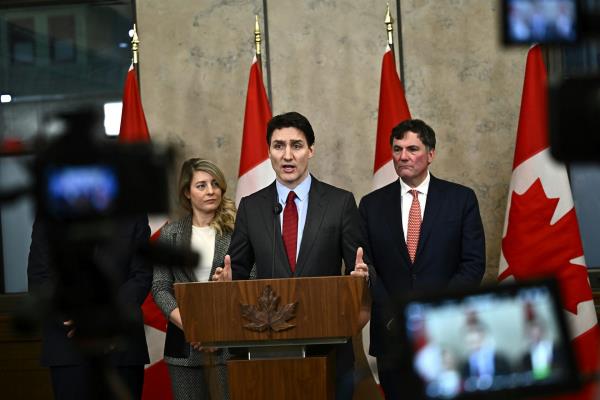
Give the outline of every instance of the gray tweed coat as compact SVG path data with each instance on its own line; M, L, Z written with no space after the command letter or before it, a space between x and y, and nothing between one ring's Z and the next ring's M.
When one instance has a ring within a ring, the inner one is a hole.
M174 295L173 284L181 282L193 282L197 281L193 273L180 268L168 268L160 265L156 265L153 272L152 293L156 303L167 319L171 312L178 306ZM191 244L192 226L192 217L189 215L181 219L168 224L161 229L158 241L164 244L168 244L180 248L189 248ZM229 355L226 349L210 354L196 351L186 342L188 358L169 357L165 355L164 360L169 364L183 366L196 366L214 364L224 364ZM215 248L210 277L214 274L216 268L223 265L224 259L227 252L231 237L231 233L221 234L217 233L215 239Z

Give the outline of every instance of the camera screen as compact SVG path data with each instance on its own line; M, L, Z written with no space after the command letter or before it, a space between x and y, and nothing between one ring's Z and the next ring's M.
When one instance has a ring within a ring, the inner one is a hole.
M67 165L47 167L46 175L46 207L50 215L61 218L82 218L109 214L115 207L119 193L119 181L115 168L107 165Z
M579 28L577 8L577 0L503 0L503 18L504 40L506 44L556 43L573 43L577 41Z
M403 309L405 329L413 356L413 368L422 382L426 397L430 399L450 399L489 394L534 392L541 393L551 387L576 385L577 381L569 339L562 318L562 311L555 300L553 291L543 285L513 289L501 289L459 297L440 299L433 301L411 301Z

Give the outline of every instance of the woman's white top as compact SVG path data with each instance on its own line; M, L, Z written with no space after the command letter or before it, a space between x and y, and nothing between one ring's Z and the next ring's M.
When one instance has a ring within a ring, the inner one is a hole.
M210 273L213 261L215 248L215 240L216 232L214 228L209 226L203 227L192 226L191 248L200 254L200 260L194 271L197 281L201 282L210 281Z

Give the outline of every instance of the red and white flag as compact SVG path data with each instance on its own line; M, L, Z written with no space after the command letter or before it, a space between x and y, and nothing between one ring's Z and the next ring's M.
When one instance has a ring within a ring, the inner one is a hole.
M399 178L398 177L393 166L390 143L389 141L392 129L398 124L403 121L411 118L410 113L402 85L397 73L395 61L393 53L391 49L388 45L382 61L378 118L374 166L374 172L372 186L374 190L384 186Z
M143 400L167 400L172 399L171 387L167 369L163 359L164 345L165 341L167 321L154 302L150 292L142 306L147 344L150 356L150 364L145 367L144 385L142 397ZM119 142L123 143L142 142L150 142L150 137L141 101L135 68L132 65L128 71L125 83L119 138ZM150 219L150 226L153 240L157 237L161 227L166 223L166 218Z
M129 69L126 78L124 89L122 105L121 122L119 134L119 142L125 143L132 142L150 142L150 137L141 101L135 68L132 64Z
M582 374L594 373L598 367L599 331L575 210L566 168L551 157L548 139L547 76L540 46L536 44L528 52L512 174L504 226L498 280L513 279L518 280L554 276L559 283L564 309L571 329L572 341ZM592 399L594 387L588 384L579 394L567 396L570 399Z
M238 180L236 191L236 205L238 205L242 197L249 195L269 185L275 178L275 174L271 166L268 154L268 146L266 140L266 134L267 124L272 116L268 99L265 91L260 64L255 55L250 71L245 109L242 144Z

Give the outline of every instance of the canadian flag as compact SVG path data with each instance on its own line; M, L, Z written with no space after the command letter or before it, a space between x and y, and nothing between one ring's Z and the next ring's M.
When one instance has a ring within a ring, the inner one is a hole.
M411 118L410 113L402 85L397 72L394 54L388 44L382 60L378 118L372 186L373 190L380 188L398 179L392 160L390 141L390 136L393 128L401 122ZM376 359L368 354L370 338L370 322L362 329L363 346L369 365L377 382L379 382Z
M241 198L251 194L265 187L275 179L275 174L271 166L268 155L268 146L266 140L267 124L272 116L268 99L265 91L260 64L255 55L250 71L246 101L242 142L238 180L236 191L236 205L240 203Z
M389 142L392 129L398 124L403 121L411 118L410 113L402 85L397 73L395 61L393 53L391 49L388 45L383 57L381 75L378 119L375 152L374 171L372 186L374 190L382 187L392 182L398 178L394 168L392 160L390 142Z
M122 103L121 124L119 134L119 142L125 143L132 142L150 142L150 137L141 101L135 68L132 63L129 69L126 78Z
M172 399L171 387L167 369L163 359L163 355L166 332L167 321L154 302L151 294L148 295L142 307L145 326L146 339L150 356L150 364L145 367L144 385L142 397L143 400L167 400ZM123 100L119 137L119 141L123 143L134 142L144 142L151 141L141 101L135 68L132 65L129 69L126 77ZM150 218L150 226L153 240L157 238L161 227L166 223L166 218Z
M551 157L548 139L547 90L547 75L540 46L536 44L528 52L513 167L503 234L498 280L513 279L517 280L553 276L558 280L563 304L571 330L572 340L580 370L584 375L593 373L597 370L599 351L599 330L575 211L566 168ZM567 396L570 399L589 399L593 397L595 386L587 385L579 394Z

